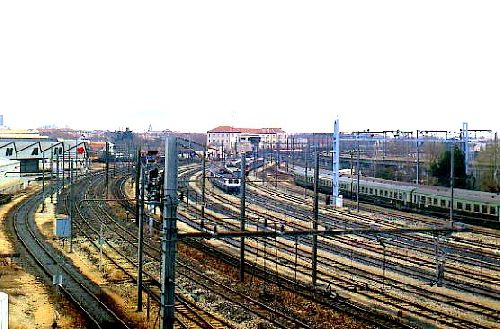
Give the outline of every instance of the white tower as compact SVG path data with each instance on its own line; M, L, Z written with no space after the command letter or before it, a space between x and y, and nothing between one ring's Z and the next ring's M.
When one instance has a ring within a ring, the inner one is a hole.
M339 119L336 119L334 123L333 142L332 153L333 151L332 158L332 202L335 207L342 207L342 197L339 193L339 179L340 157L340 136L339 123Z

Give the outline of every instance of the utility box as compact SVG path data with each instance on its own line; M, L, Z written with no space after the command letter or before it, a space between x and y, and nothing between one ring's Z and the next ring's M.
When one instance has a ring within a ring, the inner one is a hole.
M343 206L343 197L344 196L340 195L336 198L335 202L336 201L335 207L338 208L342 208Z
M8 296L6 293L0 292L0 329L8 329L9 322L8 315Z
M59 238L67 238L71 237L71 219L69 216L65 215L57 215L54 222L54 235Z

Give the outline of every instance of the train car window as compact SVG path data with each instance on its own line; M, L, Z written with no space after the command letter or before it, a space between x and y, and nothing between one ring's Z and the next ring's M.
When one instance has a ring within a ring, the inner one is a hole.
M369 190L369 194L373 194L373 188L370 188Z
M478 204L474 204L474 212L479 212L479 205Z
M481 211L483 214L487 214L487 206L486 205L482 205L481 210Z
M442 199L441 198L440 203L441 207L446 207L446 200Z
M466 205L465 203L465 210L467 211L471 211L471 204L467 203Z
M420 198L420 202L421 204L425 204L425 196L421 196Z
M462 210L463 208L463 204L461 202L457 202L457 206L456 207L458 210Z
M495 215L496 214L496 210L495 206L491 206L490 209L490 214Z
M387 197L388 196L388 192L386 189L384 192L384 196Z
M432 198L430 197L427 198L427 202L430 206L432 203Z
M434 205L437 205L438 203L437 197L436 199L435 197L433 201Z

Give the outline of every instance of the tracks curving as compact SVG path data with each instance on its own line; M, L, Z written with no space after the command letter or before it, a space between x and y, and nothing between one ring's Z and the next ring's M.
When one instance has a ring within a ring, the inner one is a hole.
M46 242L45 239L38 230L34 221L34 215L38 207L43 200L43 195L40 193L26 201L16 208L10 215L17 236L21 243L32 258L45 274L49 281L55 275L63 275L63 282L59 288L66 295L83 311L94 327L99 328L130 328L123 319L122 319L101 300L101 292L99 287L94 284L68 263L67 259ZM55 188L49 188L53 191Z

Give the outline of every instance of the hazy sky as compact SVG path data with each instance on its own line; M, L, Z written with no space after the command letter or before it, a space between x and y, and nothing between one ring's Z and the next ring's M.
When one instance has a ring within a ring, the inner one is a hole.
M500 1L372 1L300 1L286 0L116 1L16 1L0 0L0 114L4 115L5 124L13 128L33 128L51 124L82 129L115 129L127 127L143 132L151 124L154 130L168 129L183 131L204 132L218 125L231 125L243 127L281 127L290 132L331 130L335 116L341 118L341 131L399 129L438 129L459 130L463 121L468 121L471 129L500 129Z

